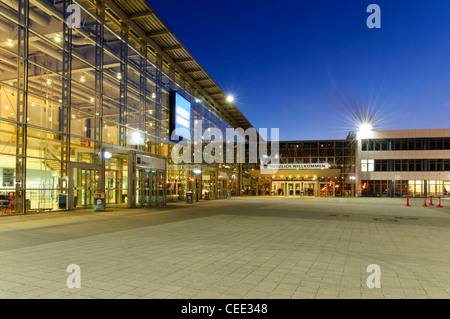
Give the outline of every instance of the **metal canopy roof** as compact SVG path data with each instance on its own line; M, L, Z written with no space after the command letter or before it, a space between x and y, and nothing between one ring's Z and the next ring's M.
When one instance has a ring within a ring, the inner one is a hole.
M180 78L184 79L189 84L191 91L201 98L225 120L235 128L241 128L245 129L253 127L247 119L234 104L226 101L226 95L219 86L204 69L181 42L147 3L145 0L105 0L110 13L117 16L130 27L130 31L143 40L144 40L158 53L162 56L163 62L172 67Z

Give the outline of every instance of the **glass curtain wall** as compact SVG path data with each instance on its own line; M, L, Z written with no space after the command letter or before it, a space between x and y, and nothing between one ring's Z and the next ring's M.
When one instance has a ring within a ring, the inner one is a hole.
M168 92L175 90L191 101L193 106L193 120L203 120L203 127L217 127L223 129L230 126L207 105L201 101L197 103L194 95L176 79L162 63L162 58L141 39L134 38L133 34L103 2L79 1L64 0L53 3L43 0L29 1L0 2L0 159L2 163L0 170L0 186L1 214L19 214L30 211L69 209L68 194L73 191L73 207L79 207L83 201L89 204L93 193L100 191L107 193L107 203L120 205L127 203L127 154L134 151L158 157L169 156L168 127ZM68 29L66 8L70 4L78 4L81 9L82 24L80 28ZM177 189L190 189L188 179L194 177L190 170L179 173ZM155 185L153 196L164 197L166 181ZM92 176L96 182L88 181L91 185L89 195L85 193L86 176ZM158 202L166 202L163 197Z

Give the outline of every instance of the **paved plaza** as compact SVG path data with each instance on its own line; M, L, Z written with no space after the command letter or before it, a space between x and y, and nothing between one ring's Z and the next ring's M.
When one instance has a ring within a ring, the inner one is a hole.
M371 198L296 198L244 197L184 204L172 204L160 208L127 210L112 208L105 212L79 211L50 213L20 216L5 216L0 218L0 298L139 298L158 299L162 298L255 299L354 298L358 299L429 298L450 298L450 201L443 200L444 208L422 207L423 200L413 198L411 207L404 207L405 199ZM368 288L367 281L372 272L367 272L367 266L377 264L381 271L381 288ZM67 279L71 274L66 268L73 264L79 265L81 288L67 288Z

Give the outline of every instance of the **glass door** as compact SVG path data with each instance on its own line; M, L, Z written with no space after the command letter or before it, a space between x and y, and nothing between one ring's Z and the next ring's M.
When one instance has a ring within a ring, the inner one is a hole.
M284 196L284 183L274 183L274 187L273 189L276 196Z
M151 170L147 169L136 169L136 206L147 207L151 206L151 197L152 177Z
M294 196L294 183L287 183L287 196Z
M118 170L105 170L105 185L106 203L109 204L117 205L126 203L126 196L124 193L123 175L122 171Z
M305 196L309 196L311 197L315 196L315 183L305 183L304 186L304 190Z
M165 177L165 173L160 171L158 173L157 171L158 181L157 179L158 193L158 205L164 205L165 203L165 189L164 185Z
M97 190L97 185L98 175L97 171L88 169L86 171L85 169L86 181L86 206L89 207L94 205L94 195Z
M89 207L94 205L94 195L97 190L98 184L98 180L99 176L98 174L98 170L89 169L81 168L75 168L76 173L74 175L74 208L79 207Z
M107 170L105 174L106 182L105 188L106 194L106 203L109 204L117 204L118 202L118 197L119 197L117 193L118 187L117 177L118 175L118 171L114 170Z
M157 205L157 195L158 191L157 182L157 172L155 171L151 171L151 205Z
M301 196L301 187L302 183L295 183L295 196Z

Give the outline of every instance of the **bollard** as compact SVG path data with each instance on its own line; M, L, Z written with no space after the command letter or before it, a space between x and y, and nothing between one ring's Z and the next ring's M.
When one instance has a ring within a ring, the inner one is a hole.
M439 208L442 208L444 206L441 206L441 199L442 198L438 197L438 205L435 207Z
M407 202L405 206L410 207L408 206L412 206L409 204L409 196L407 196Z
M429 206L426 204L426 197L424 197L424 204L421 206L425 207Z
M434 197L430 196L430 201L429 206L434 206L434 204L432 202L432 198Z

